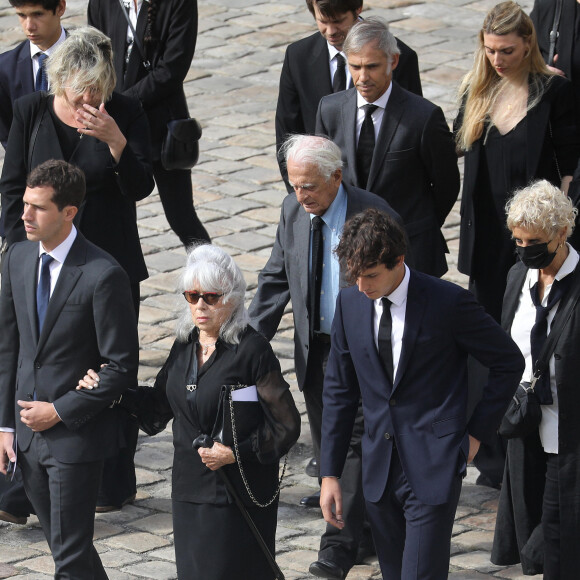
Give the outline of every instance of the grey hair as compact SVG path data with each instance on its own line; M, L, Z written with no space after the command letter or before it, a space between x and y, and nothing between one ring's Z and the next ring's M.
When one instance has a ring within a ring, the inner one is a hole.
M222 303L232 303L233 309L230 318L222 325L219 335L221 339L230 344L238 344L243 333L249 322L249 316L244 304L246 283L241 271L231 256L219 247L207 244L192 246L188 251L187 262L180 276L177 289L179 293L194 289L205 292L217 292L223 294ZM176 327L176 338L182 342L186 342L194 327L189 303L183 309L178 319Z
M395 36L390 32L388 23L382 18L376 16L372 16L356 22L350 30L343 44L343 51L348 57L349 53L359 53L367 44L372 43L376 44L378 49L382 51L387 57L390 63L395 55L399 55L400 53Z
M290 136L283 144L280 149L281 154L284 158L286 163L290 160L315 165L318 169L320 175L328 182L332 175L343 166L341 149L327 137L296 134Z
M510 230L519 227L532 231L544 232L551 238L567 226L567 238L572 234L578 212L569 197L556 187L546 180L538 180L524 188L517 190L506 206L507 220L507 225Z
M67 88L71 88L76 94L81 94L88 90L97 90L101 93L103 102L109 101L116 84L116 76L113 63L113 55L111 41L107 36L95 28L86 26L79 28L71 32L66 39L55 51L47 61L47 74L50 85L50 92L57 96L62 96Z

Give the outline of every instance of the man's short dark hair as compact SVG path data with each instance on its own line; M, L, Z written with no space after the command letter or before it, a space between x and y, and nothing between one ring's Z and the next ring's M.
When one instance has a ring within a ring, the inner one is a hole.
M9 0L11 6L15 8L19 8L25 6L42 6L43 9L55 13L60 2L60 0Z
M348 279L352 284L367 269L383 264L389 269L393 269L397 265L399 257L405 255L406 251L405 233L402 228L390 215L385 212L372 208L358 214L354 216L345 223L340 241L335 250L338 259Z
M52 199L60 212L67 206L73 206L79 208L85 196L86 188L85 177L83 171L77 167L63 160L49 160L37 166L29 175L26 184L28 188L51 187L54 191Z
M308 8L312 15L315 16L314 6L316 6L323 17L335 18L347 12L351 12L355 13L360 8L362 8L363 0L306 0Z

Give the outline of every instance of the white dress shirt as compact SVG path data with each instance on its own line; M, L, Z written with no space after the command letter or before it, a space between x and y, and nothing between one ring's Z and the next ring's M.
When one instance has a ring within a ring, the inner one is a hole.
M329 61L331 80L331 84L333 83L335 74L337 69L337 62L336 55L339 54L343 57L345 61L346 83L346 89L348 89L352 80L352 77L348 65L348 61L346 56L344 52L338 50L328 42L327 43L329 54Z
M525 359L525 370L521 380L531 382L533 371L530 336L536 317L536 309L532 301L530 290L538 280L539 271L535 269L529 269L520 294L519 304L514 316L511 331L511 336L520 349ZM545 452L558 454L558 398L555 374L555 361L553 353L549 361L550 385L553 401L553 405L542 405L542 417L539 429L540 438ZM579 261L579 256L575 249L568 244L569 254L556 275L555 280L561 280L574 271ZM558 307L559 302L553 306L548 315L547 322L550 328ZM545 288L542 305L547 306L548 298L552 287L551 283Z
M36 45L31 42L29 44L32 63L32 70L33 78L35 81L39 68L38 55L44 53L49 57L56 49L66 38L65 30L61 26L61 34L58 40L49 48L43 51Z
M386 296L391 302L392 332L391 336L393 367L393 378L396 378L402 347L402 340L404 331L408 290L410 275L410 269L404 264L405 271L404 278L397 288L390 294ZM383 311L382 297L373 301L375 310L374 317L374 335L375 345L378 352L378 337L380 321Z

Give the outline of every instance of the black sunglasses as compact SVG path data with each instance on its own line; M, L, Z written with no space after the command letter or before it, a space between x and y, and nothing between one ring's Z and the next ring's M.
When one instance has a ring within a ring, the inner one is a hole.
M215 292L201 293L193 291L186 291L182 293L187 302L194 305L198 303L199 299L202 298L204 302L208 305L215 305L223 295Z

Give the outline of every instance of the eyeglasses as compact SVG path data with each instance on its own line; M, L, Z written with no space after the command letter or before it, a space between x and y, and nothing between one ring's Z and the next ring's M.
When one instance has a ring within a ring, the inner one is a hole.
M184 291L183 295L188 303L196 305L201 297L207 305L215 305L223 295L218 293L211 292L205 293L201 293L193 291Z

